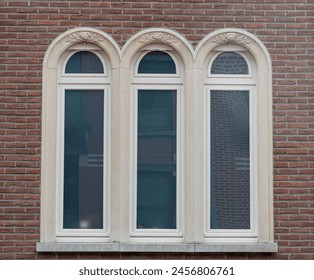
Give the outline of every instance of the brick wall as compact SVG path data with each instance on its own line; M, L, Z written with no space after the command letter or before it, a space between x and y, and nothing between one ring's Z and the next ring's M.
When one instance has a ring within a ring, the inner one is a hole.
M150 258L253 258L314 259L314 72L314 3L310 0L248 0L244 1L224 0L189 0L139 1L133 0L117 1L0 1L0 206L0 258ZM195 45L208 33L218 28L235 27L244 29L258 36L266 45L271 55L273 64L274 141L275 238L279 245L279 254L272 254L113 254L36 254L34 245L39 239L40 154L41 116L41 71L44 54L51 41L64 31L77 26L89 26L97 28L110 34L121 46L133 34L144 28L153 27L163 27L175 30L183 35Z

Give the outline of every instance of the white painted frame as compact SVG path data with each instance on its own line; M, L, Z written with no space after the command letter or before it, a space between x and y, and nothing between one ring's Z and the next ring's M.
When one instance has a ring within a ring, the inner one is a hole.
M130 150L131 168L131 174L130 209L130 226L129 230L130 234L130 240L134 242L160 241L173 242L177 242L182 241L183 236L184 214L184 175L183 171L184 155L183 141L184 129L184 124L183 119L184 113L183 80L180 74L182 70L182 63L179 62L180 58L173 48L165 45L156 45L152 44L139 49L131 63L131 107L131 121L130 125L131 129L131 146ZM177 110L176 139L177 143L176 162L176 215L177 229L136 229L137 183L137 130L138 132L137 124L138 112L137 108L138 104L138 90L176 90L177 100ZM145 55L154 50L159 50L168 54L173 59L176 69L176 74L146 74L138 73L138 69L140 61Z
M249 71L248 75L228 74L211 74L211 68L214 61L218 56L223 53L224 48L220 47L215 55L211 55L216 51L215 49L207 59L208 63L205 79L206 108L205 109L205 127L206 135L204 151L206 151L206 180L206 189L205 191L206 197L205 233L204 238L211 242L222 242L222 240L236 242L254 242L258 241L258 214L257 216L258 206L257 192L258 190L257 181L257 111L256 82L255 78L256 74L256 68L252 56L244 50L235 47L229 46L227 51L232 53L234 47L234 52L239 54L246 61ZM249 146L250 150L250 229L237 230L233 229L224 230L220 229L210 229L210 205L211 173L210 160L211 156L210 149L210 120L211 116L210 107L210 94L211 90L238 91L249 91L249 115L250 142Z
M108 85L90 84L82 84L78 83L69 85L65 84L59 86L58 103L58 112L57 121L58 125L57 136L57 159L56 163L57 177L57 187L56 216L56 238L60 241L69 241L69 239L75 240L75 237L79 237L81 241L86 238L87 242L91 237L95 241L96 238L103 237L109 237L110 215L110 195L108 185L108 169L109 167L107 163L108 158L110 158L108 149L110 141L109 124L110 109L108 107L108 101L110 97ZM65 90L102 90L104 95L103 122L104 122L103 127L103 181L103 229L64 229L63 225L64 179L64 136L65 114Z
M130 147L132 161L131 166L131 170L132 186L131 191L130 216L130 237L136 241L142 241L146 238L153 238L155 241L159 238L163 238L163 240L174 241L179 238L183 237L182 227L184 223L183 213L184 205L184 193L182 173L183 159L184 158L182 154L184 150L182 146L183 139L182 108L183 96L182 98L183 91L182 86L174 85L137 85L133 87L131 94L133 95L132 101L131 128L132 133L131 148ZM136 218L137 214L136 210L137 202L137 154L138 126L137 128L138 120L138 90L157 90L175 90L177 103L176 106L176 116L177 120L176 129L176 145L177 149L176 156L176 215L177 229L136 229Z
M77 45L76 48L70 48L71 52L68 54L64 60L61 71L61 77L67 77L65 78L74 77L81 77L83 78L87 76L92 77L107 77L108 75L108 71L106 61L104 58L104 54L102 54L102 55L98 52L102 50L100 48L92 47L92 45L89 49L87 46L83 46L81 50ZM92 53L98 57L102 64L103 65L104 73L65 73L66 66L71 57L75 54L82 51L87 51Z
M172 51L168 49L162 50L165 49L161 46L156 46L156 47L150 50L149 48L144 49L143 51L137 60L135 66L135 71L134 76L137 77L143 77L152 78L156 77L167 78L169 79L170 77L174 78L175 77L180 78L180 68L181 68L175 56L169 51ZM157 51L157 50L160 51L164 52L169 55L172 59L175 65L176 71L176 73L172 74L158 74L142 73L138 73L139 65L144 56L150 53L150 52ZM160 49L157 48L159 47Z
M108 184L110 181L110 167L107 163L110 159L110 115L111 109L108 104L111 104L110 91L110 79L108 76L110 69L108 73L106 60L108 61L106 54L97 46L83 44L85 45L75 45L64 52L60 59L58 66L58 83L57 106L57 126L56 167L57 184L56 195L56 231L55 235L57 241L62 242L77 241L77 240L89 242L99 241L110 236L110 208L111 203L110 198L110 189ZM104 112L103 119L104 123L103 132L103 192L103 229L63 229L63 186L64 182L63 178L64 170L64 130L65 90L103 90L104 98ZM104 73L74 73L65 73L66 65L71 57L76 53L82 51L88 51L93 53L99 58L103 65Z
M258 235L257 211L258 211L257 205L258 201L257 196L257 190L258 188L256 179L257 173L257 157L256 159L257 151L257 131L256 126L257 122L256 113L256 94L255 87L227 85L213 86L208 85L205 89L206 99L205 105L206 107L206 119L205 126L206 136L204 149L206 154L206 179L205 196L206 212L204 226L205 224L205 238L212 242L232 241L233 242L256 242ZM211 185L211 168L210 164L211 160L210 142L211 144L210 123L211 113L209 109L210 107L210 98L211 90L234 91L248 91L249 97L249 117L250 141L249 145L250 151L250 229L210 229L210 211L211 207L210 203Z

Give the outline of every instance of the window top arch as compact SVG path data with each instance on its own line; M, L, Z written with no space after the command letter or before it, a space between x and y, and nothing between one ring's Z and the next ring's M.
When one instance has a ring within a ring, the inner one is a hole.
M137 72L139 74L177 74L176 65L173 59L168 53L161 51L150 51L142 57L138 65Z
M249 67L247 62L243 56L236 52L230 51L226 51L219 54L214 59L209 67L209 74L214 75L212 74L225 75L248 75L249 73Z
M245 58L248 62L249 68L254 66L258 72L263 72L266 74L262 77L261 75L256 76L257 80L261 80L264 78L271 79L272 64L270 55L265 45L254 35L246 31L236 28L223 28L210 33L199 42L195 49L195 68L202 68L209 64L207 58L212 58L211 53L216 52L240 52L241 55L245 53Z
M105 74L105 66L100 57L93 52L84 50L82 51L78 51L71 55L67 61L66 59L65 67L65 71L64 69L65 74Z
M140 59L149 51L163 51L169 54L173 59L176 65L176 74L181 74L183 69L189 69L193 67L194 57L194 51L192 46L187 39L180 34L175 31L169 29L163 28L148 28L137 33L130 37L124 45L121 50L121 67L128 67L133 64L132 68L134 73L137 74L138 66ZM143 56L139 55L142 54Z

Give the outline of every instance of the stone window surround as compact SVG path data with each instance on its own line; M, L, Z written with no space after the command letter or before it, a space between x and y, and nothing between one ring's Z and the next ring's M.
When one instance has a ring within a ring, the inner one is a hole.
M267 50L261 41L253 35L240 29L221 29L208 34L194 49L184 37L172 30L156 28L143 30L130 38L122 48L107 34L96 29L82 27L67 31L54 40L47 50L43 65L42 165L41 184L41 218L40 241L37 245L37 251L85 251L98 252L105 251L128 252L132 251L194 252L277 252L278 248L273 239L273 213L272 114L271 60ZM55 206L56 198L56 111L57 105L56 101L58 73L60 66L60 57L70 48L83 50L100 49L104 52L110 61L111 103L111 151L109 175L111 214L111 221L115 220L110 229L110 239L69 239L65 242L56 242L56 222ZM222 239L215 243L204 236L205 210L204 196L206 181L205 158L203 148L205 144L203 132L205 111L199 110L204 102L204 83L203 78L207 68L209 54L215 50L231 50L236 51L243 48L251 54L255 61L257 69L258 117L257 122L259 139L257 155L259 168L257 176L258 190L258 237L255 241L243 239ZM130 122L130 89L132 73L137 55L146 50L165 50L173 52L180 58L184 83L185 136L183 148L184 152L184 172L183 184L185 191L184 211L185 217L184 236L181 240L165 239L130 239L129 212L131 184L130 171L131 154L129 149L131 133Z

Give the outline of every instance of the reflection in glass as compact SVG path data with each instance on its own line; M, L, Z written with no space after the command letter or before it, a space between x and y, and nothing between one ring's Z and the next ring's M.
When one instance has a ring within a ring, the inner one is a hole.
M79 51L81 52L76 52L69 60L66 65L65 73L71 74L78 73L96 73L94 74L100 73L98 74L104 73L104 70L103 65L101 61L98 56L91 52L85 51Z
M245 60L240 54L233 52L224 52L217 56L217 57L214 61L211 68L211 74L247 74L249 73L248 68L248 66Z
M143 74L175 74L176 72L176 67L174 62L170 55L164 52L158 51L152 51L154 52L150 52L144 56L141 60L139 64L138 73Z
M176 229L176 105L176 90L138 90L138 144L137 167L137 228L140 229L146 228L171 229Z
M211 142L210 150L211 166L210 175L211 179L210 226L211 229L250 229L250 149L249 106L249 91L224 91L212 90L210 94L210 123Z
M103 167L104 101L104 94L103 90L65 90L65 127L64 131L65 135L64 150L64 198L63 221L63 228L68 229L77 229L82 228L95 229L99 229L103 228Z

